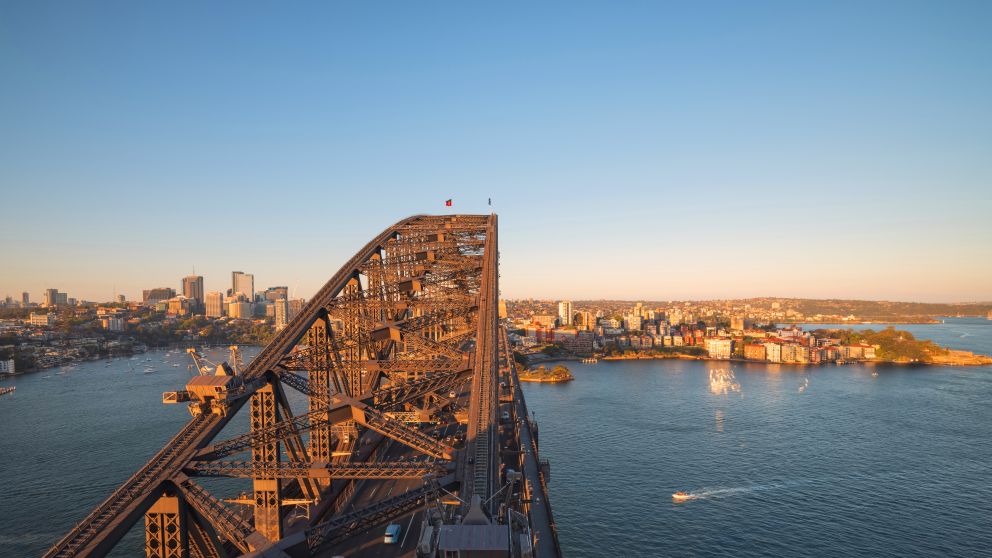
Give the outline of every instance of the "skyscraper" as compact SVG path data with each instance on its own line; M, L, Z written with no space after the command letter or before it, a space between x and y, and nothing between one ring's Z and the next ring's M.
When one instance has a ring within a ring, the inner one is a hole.
M157 302L167 300L176 296L176 291L171 288L158 288L143 290L142 293L142 299L145 304L153 304Z
M58 289L46 289L44 292L43 305L46 307L52 307L58 304Z
M240 271L232 271L232 290L234 294L243 293L249 302L254 301L254 276Z
M202 311L204 300L204 288L202 276L192 275L182 278L182 290L183 296L190 299L192 308L194 313L198 313Z
M224 316L224 295L220 292L211 292L206 294L205 299L205 312L207 317L218 318Z
M572 325L572 303L569 301L561 301L558 305L558 310L559 324L563 326Z
M269 287L265 292L264 296L265 300L272 301L283 299L288 299L288 287L284 286L278 286L274 287Z
M22 295L22 305L27 307L30 303L30 296L28 292L23 292Z

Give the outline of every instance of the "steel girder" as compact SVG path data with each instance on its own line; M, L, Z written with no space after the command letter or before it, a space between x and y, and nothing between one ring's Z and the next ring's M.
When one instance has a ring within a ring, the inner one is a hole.
M185 470L189 475L241 478L269 478L292 479L303 477L318 479L422 479L429 475L439 475L446 469L437 463L427 462L382 462L337 464L320 462L263 464L244 461L203 461L190 463Z

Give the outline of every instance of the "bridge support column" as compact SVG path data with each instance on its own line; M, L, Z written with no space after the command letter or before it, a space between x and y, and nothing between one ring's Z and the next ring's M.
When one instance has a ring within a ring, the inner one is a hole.
M312 358L308 367L309 385L325 396L330 394L332 358L331 353L329 324L325 319L318 319L310 329L308 341L312 349ZM326 415L319 420L320 424L311 429L309 440L309 453L313 461L321 461L330 463L332 459L332 442L333 438L331 426L326 420ZM326 409L326 402L312 395L309 399L309 411L314 412ZM317 479L317 483L323 488L330 484L330 479Z
M279 479L255 478L253 482L254 496L254 521L256 530L270 540L275 541L282 538L281 484ZM251 418L250 423L251 431L260 431L280 420L277 405L277 399L274 387L269 383L251 396L250 405ZM280 462L280 445L278 439L270 439L267 443L253 446L252 451L252 462L258 464L272 464Z
M186 514L183 504L177 496L163 494L145 514L146 558L189 558L189 544L187 535Z

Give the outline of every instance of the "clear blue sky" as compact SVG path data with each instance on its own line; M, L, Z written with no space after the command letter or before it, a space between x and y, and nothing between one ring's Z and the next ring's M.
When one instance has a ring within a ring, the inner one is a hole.
M846 297L946 301L992 298L992 2L568 2L549 4L496 2L200 3L6 1L0 12L0 296L56 287L82 299L109 300L115 288L135 299L143 288L178 284L194 265L210 291L228 288L232 269L256 273L256 287L285 284L307 297L373 234L407 214L444 212L443 200L453 198L457 212L486 212L489 196L501 220L502 290L506 297L669 299L762 296Z

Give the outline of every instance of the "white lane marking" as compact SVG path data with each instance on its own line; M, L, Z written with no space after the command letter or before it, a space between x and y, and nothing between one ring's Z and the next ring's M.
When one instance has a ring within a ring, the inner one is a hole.
M414 512L411 517L409 522L405 533L400 544L401 550L405 543L406 539L409 534L412 523L414 519L419 512Z

